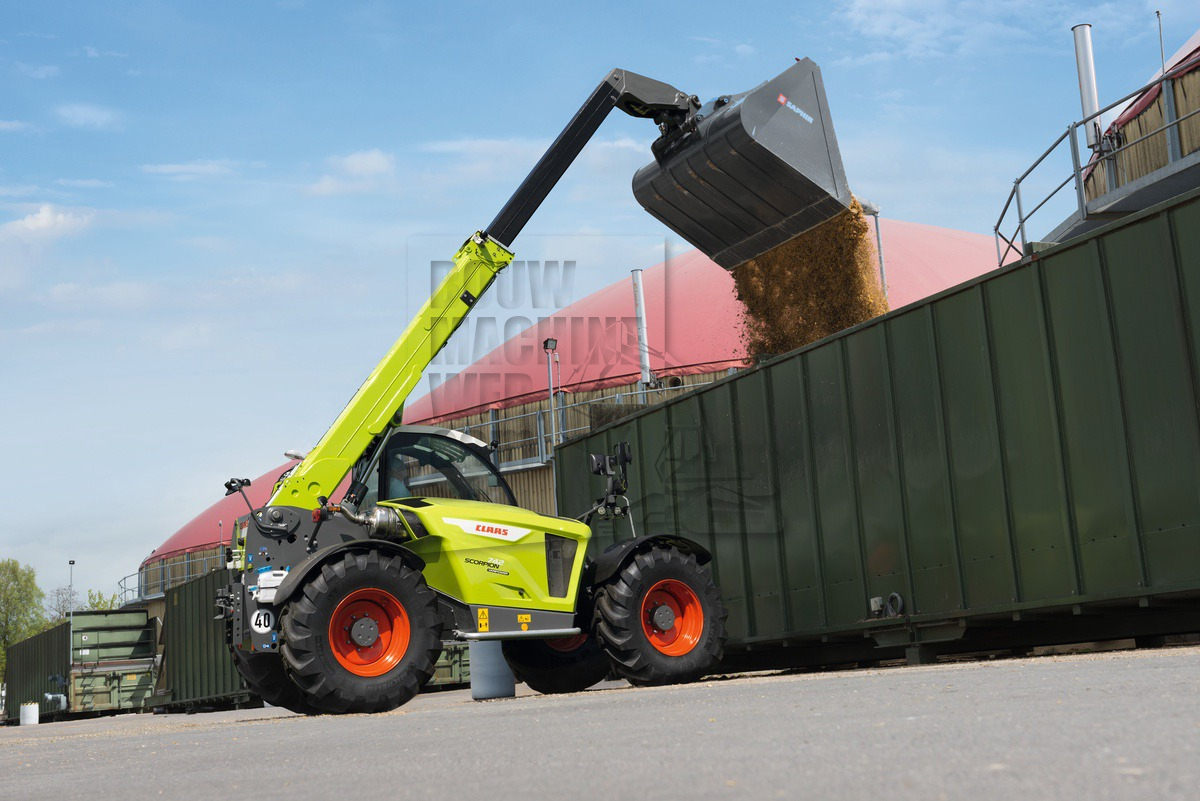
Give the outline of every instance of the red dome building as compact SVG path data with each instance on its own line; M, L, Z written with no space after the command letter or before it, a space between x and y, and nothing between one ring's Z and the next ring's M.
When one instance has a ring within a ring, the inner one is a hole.
M717 379L748 364L743 338L742 307L735 295L732 276L696 250L643 271L650 365L659 387L641 388L633 292L630 277L600 290L527 329L406 407L404 421L410 424L437 424L464 430L485 441L499 443L498 462L522 504L539 512L554 513L550 461L552 427L558 442L658 399ZM884 219L881 226L889 303L894 310L995 269L996 247L992 237L918 224ZM234 520L247 510L239 494L220 499L151 552L140 569L143 596L161 593L162 589L219 565ZM557 412L551 422L543 341L550 336L558 340ZM286 463L254 480L247 492L254 505L265 503L278 476L294 462Z

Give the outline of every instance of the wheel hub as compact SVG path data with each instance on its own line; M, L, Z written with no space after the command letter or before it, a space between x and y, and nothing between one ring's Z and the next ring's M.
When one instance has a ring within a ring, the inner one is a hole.
M350 634L351 638L358 647L363 648L372 646L379 639L379 628L375 621L368 617L363 617L354 622L351 628Z
M664 604L654 609L651 614L651 622L655 629L664 632L669 631L675 627L676 616L673 610L668 606Z

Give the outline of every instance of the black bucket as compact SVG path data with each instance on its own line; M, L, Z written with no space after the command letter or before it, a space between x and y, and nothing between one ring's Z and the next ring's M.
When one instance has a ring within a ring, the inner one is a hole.
M701 108L697 130L670 146L656 161L640 169L633 178L634 196L647 211L728 270L766 252L844 212L852 201L830 116L819 67L806 57L773 79L744 94L720 97Z

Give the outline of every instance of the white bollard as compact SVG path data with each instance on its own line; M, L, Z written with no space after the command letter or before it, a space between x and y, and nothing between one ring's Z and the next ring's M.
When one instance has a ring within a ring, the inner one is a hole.
M30 702L20 704L19 721L20 726L31 725L37 725L39 722L39 704Z
M503 655L500 641L472 641L469 645L471 695L473 700L482 700L511 697L515 697L515 679Z

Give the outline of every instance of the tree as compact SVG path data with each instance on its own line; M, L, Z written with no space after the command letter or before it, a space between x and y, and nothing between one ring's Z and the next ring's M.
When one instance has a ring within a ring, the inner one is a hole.
M42 606L45 595L37 585L35 569L22 565L14 559L0 560L0 677L4 672L8 647L36 633L43 627L44 617Z
M97 611L105 611L118 609L119 601L119 596L115 593L109 595L100 591L89 589L88 594L87 609Z
M78 593L69 586L61 586L51 591L47 597L45 604L45 622L43 628L49 628L62 622L67 621L72 611L79 609L79 602Z

